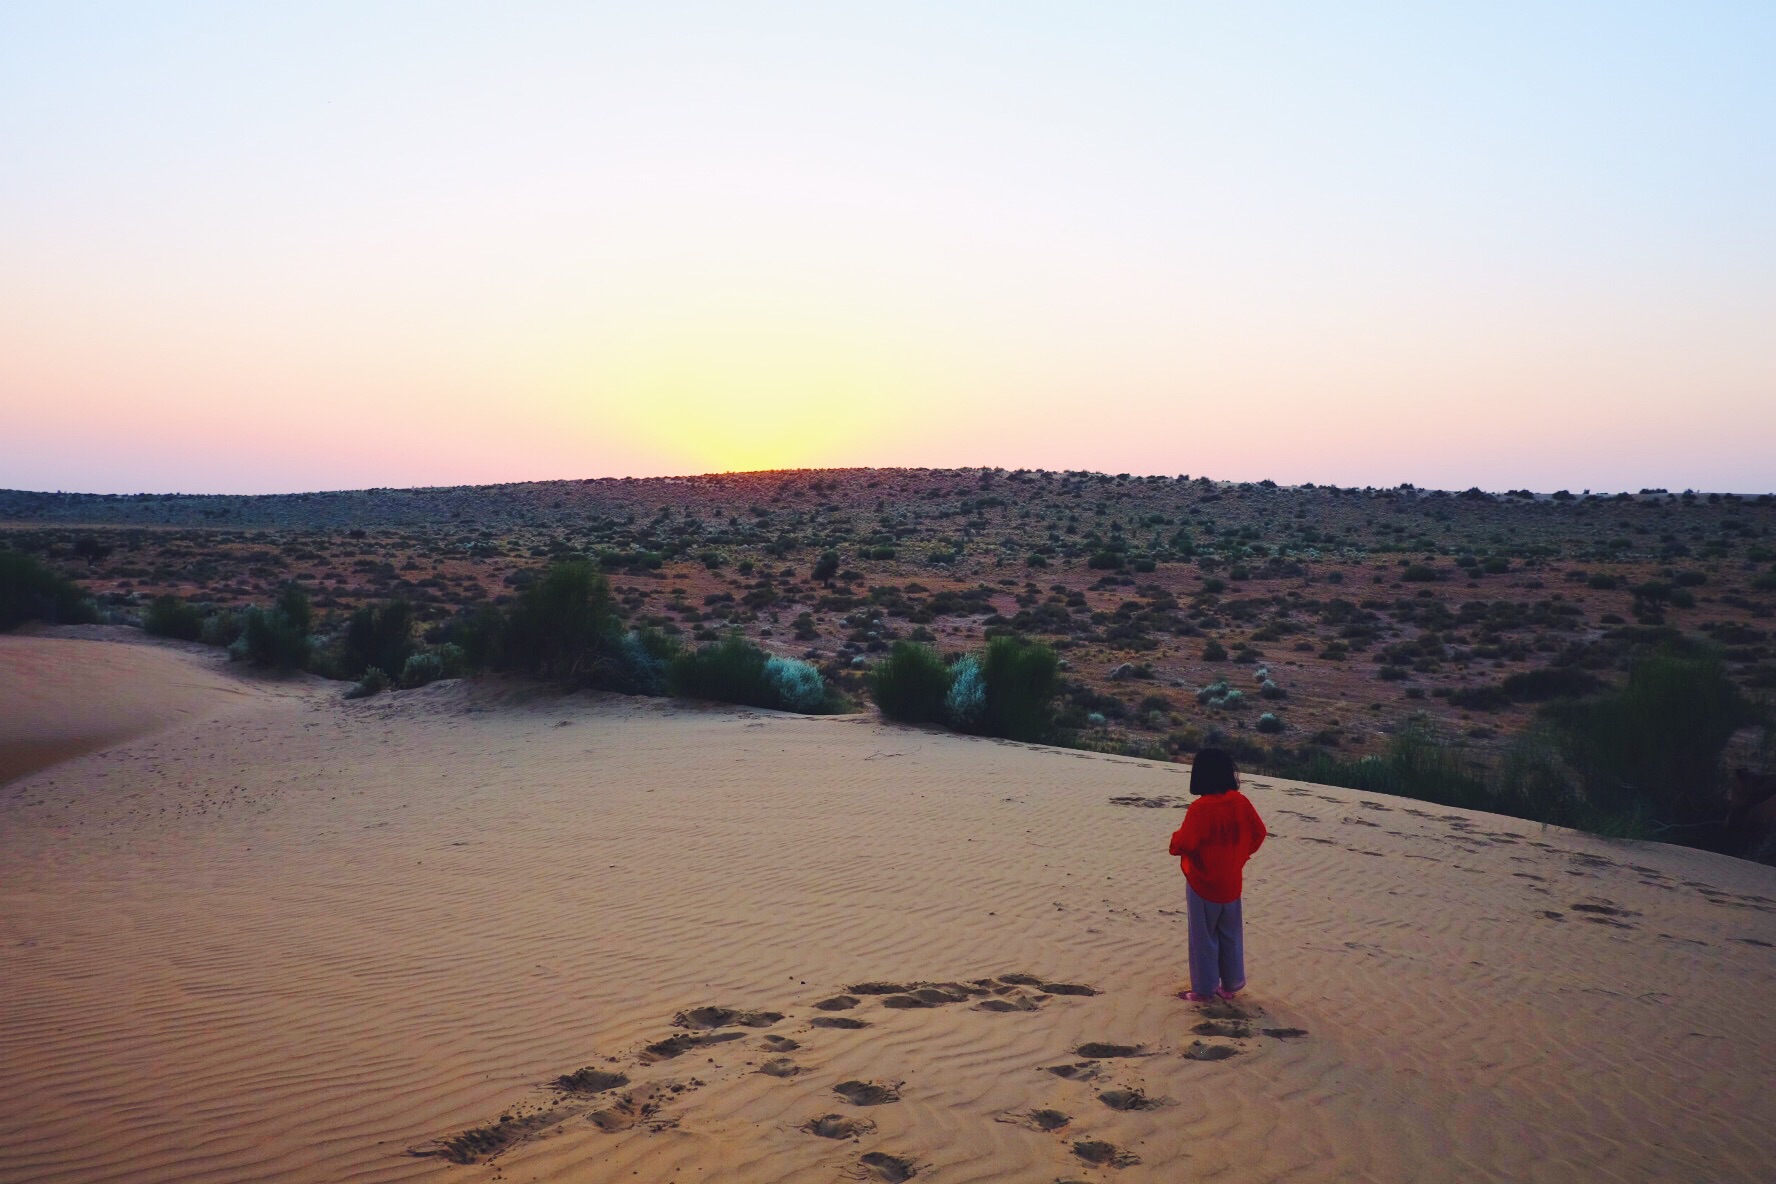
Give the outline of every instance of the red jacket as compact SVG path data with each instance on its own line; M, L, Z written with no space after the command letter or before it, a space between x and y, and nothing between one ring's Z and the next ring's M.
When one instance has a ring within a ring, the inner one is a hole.
M1188 807L1183 822L1170 840L1170 854L1180 857L1181 868L1191 888L1205 900L1218 904L1238 900L1242 892L1242 869L1248 858L1259 849L1268 833L1254 807L1237 789L1222 794L1201 796Z

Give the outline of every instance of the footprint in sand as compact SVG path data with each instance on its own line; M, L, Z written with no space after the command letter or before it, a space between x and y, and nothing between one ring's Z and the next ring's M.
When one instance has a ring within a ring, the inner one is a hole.
M854 996L841 994L818 1002L813 1005L816 1009L826 1011L848 1010L857 1007L860 1001Z
M763 1037L761 1043L769 1051L781 1053L794 1051L800 1048L800 1043L792 1038L771 1034Z
M1221 1020L1209 1019L1198 1023L1191 1029L1195 1035L1234 1038L1248 1038L1252 1030L1246 1023L1236 1020Z
M809 1021L810 1027L831 1029L852 1030L866 1028L870 1026L869 1022L848 1017L836 1016L823 1016L814 1018Z
M651 1129L659 1130L676 1124L676 1120L661 1120L657 1117L665 1100L660 1096L668 1091L678 1093L683 1087L654 1085L623 1095L612 1105L592 1112L588 1117L592 1123L605 1133L615 1133L628 1130L640 1124L647 1124Z
M1073 1064L1067 1064L1048 1067L1045 1071L1065 1080L1080 1081L1092 1080L1100 1075L1100 1067L1093 1061L1086 1061Z
M465 1131L446 1138L433 1145L411 1149L408 1154L418 1157L440 1157L451 1163L465 1165L483 1162L541 1130L562 1121L566 1115L557 1110L547 1110L525 1116L503 1116L495 1123Z
M677 1057L694 1049L741 1039L744 1034L739 1032L714 1032L702 1035L681 1034L656 1041L644 1047L638 1059L645 1065Z
M873 1106L898 1102L901 1097L898 1086L892 1086L858 1080L849 1080L834 1086L833 1091L852 1105L861 1106Z
M1028 1012L1040 1010L1040 1004L1037 999L1029 996L1018 996L1014 998L994 998L981 1001L974 1006L978 1010L1001 1013L1012 1012Z
M899 1184L914 1177L917 1173L917 1165L909 1158L896 1156L881 1152L871 1152L862 1156L859 1161L866 1175L862 1178L882 1181L886 1184Z
M1105 1042L1088 1042L1076 1047L1073 1051L1077 1056L1090 1060L1138 1057L1148 1055L1143 1045L1127 1045Z
M766 1011L745 1011L722 1007L707 1006L680 1012L674 1017L673 1026L701 1030L739 1026L757 1028L769 1027L785 1018L782 1013Z
M1290 1027L1283 1027L1279 1028L1269 1028L1261 1029L1262 1035L1277 1039L1296 1039L1305 1037L1309 1034L1305 1029Z
M1171 1104L1169 1099L1149 1097L1141 1089L1114 1089L1101 1092L1098 1096L1099 1100L1110 1109L1123 1112L1156 1110Z
M1182 1054L1188 1059L1199 1061L1218 1061L1228 1059L1239 1054L1239 1050L1233 1047L1224 1045L1213 1045L1200 1040L1192 1042Z
M556 1088L566 1093L581 1095L593 1095L628 1085L630 1080L625 1074L586 1067L569 1074L558 1077L555 1082Z
M765 1062L758 1067L757 1072L769 1076L779 1078L790 1078L802 1072L802 1068L787 1057L778 1057Z
M870 1120L849 1118L835 1114L828 1114L810 1120L798 1129L826 1139L854 1139L875 1131L877 1125Z
M1141 1162L1139 1157L1104 1140L1080 1139L1073 1144L1073 1154L1083 1162L1094 1166L1124 1168Z
M1071 1122L1071 1117L1063 1112L1054 1109L1044 1108L1001 1118L1000 1121L1010 1122L1043 1132L1051 1132L1062 1129Z

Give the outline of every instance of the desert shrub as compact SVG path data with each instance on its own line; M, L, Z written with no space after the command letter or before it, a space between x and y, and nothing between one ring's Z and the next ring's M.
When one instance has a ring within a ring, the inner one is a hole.
M1021 741L1039 741L1049 729L1051 702L1058 689L1058 660L1054 652L1046 646L1010 636L991 638L981 667L987 691L983 719L985 730L990 734Z
M1606 573L1598 573L1589 576L1586 581L1588 587L1597 590L1613 590L1620 586L1621 581L1618 576Z
M239 638L244 628L242 613L228 609L221 609L204 618L201 624L199 640L204 644L222 647L232 646Z
M425 650L410 654L403 665L400 677L400 686L411 689L424 686L446 677L443 659L434 651Z
M98 620L97 612L82 590L64 575L33 557L16 550L0 549L0 632L9 631L28 621L35 620L53 624L93 623Z
M1276 683L1268 678L1260 682L1260 694L1264 699L1279 700L1288 697L1287 692Z
M1437 572L1433 567L1422 564L1409 564L1401 574L1402 581L1411 582L1435 582L1438 578Z
M1222 680L1207 685L1199 689L1196 693L1197 702L1202 705L1219 705L1219 701L1232 689L1226 681Z
M412 631L413 613L411 604L402 598L380 604L367 604L357 609L350 618L341 643L340 670L345 677L357 677L372 665L384 671L402 671L402 685L418 685L407 683L405 670L413 649Z
M270 608L250 607L244 612L242 633L230 651L256 665L283 671L300 669L307 664L311 651L311 610L307 595L298 585L290 584L285 588L276 604Z
M681 697L731 703L766 708L780 706L776 688L766 679L765 672L768 654L739 635L731 635L718 642L681 652L670 662L668 682L672 693Z
M1733 731L1761 720L1761 713L1729 677L1719 653L1708 651L1681 653L1664 649L1635 661L1622 688L1589 699L1554 703L1543 709L1563 758L1578 774L1588 806L1601 813L1622 813L1640 804L1665 822L1686 822L1719 814L1722 754Z
M952 679L945 700L945 709L952 725L965 731L977 729L984 716L986 705L986 682L980 663L974 656L965 656L957 661L952 669Z
M1272 713L1264 712L1256 722L1256 730L1262 733L1279 733L1283 731L1284 725L1281 719Z
M952 688L953 671L930 646L908 641L896 641L886 657L876 663L869 675L869 688L871 696L886 717L904 722L915 723L943 722L948 716L947 697Z
M817 582L830 582L838 572L840 561L840 556L836 550L826 550L818 557L811 571L811 578Z
M1498 687L1488 686L1456 688L1448 696L1449 703L1453 706L1474 710L1491 711L1498 710L1511 705L1512 697Z
M389 689L391 683L387 674L378 667L372 666L365 669L360 679L344 696L348 699L357 699L373 696Z
M775 691L782 707L792 711L811 713L819 711L826 699L827 691L824 679L816 668L805 661L777 656L772 656L766 660L763 672L765 679Z
M1576 697L1598 690L1603 684L1594 676L1575 667L1543 667L1510 675L1501 682L1501 691L1516 701L1541 701L1555 698Z
M171 595L163 595L152 601L143 619L143 628L148 634L188 641L199 641L203 635L204 617L200 608Z
M1088 560L1088 567L1097 570L1120 570L1124 564L1124 557L1118 552L1104 550L1093 553Z
M661 695L669 691L669 669L672 659L681 651L678 643L665 633L655 629L626 632L613 652L603 684L608 689L632 694Z
M505 618L495 646L499 665L521 672L578 683L597 683L622 637L608 580L584 560L553 564L544 575L525 587Z
M1287 777L1415 799L1464 808L1493 809L1493 798L1484 770L1470 761L1462 751L1442 744L1419 724L1413 723L1396 735L1383 754L1344 761L1322 750L1312 752L1306 759L1285 767Z
M1201 656L1204 661L1218 662L1227 660L1228 652L1223 644L1216 640L1211 639L1204 645Z

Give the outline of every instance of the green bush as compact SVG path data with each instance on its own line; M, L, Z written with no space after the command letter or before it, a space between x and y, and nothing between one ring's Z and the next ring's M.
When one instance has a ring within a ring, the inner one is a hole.
M32 619L52 624L95 623L98 619L97 612L82 590L68 578L29 555L8 549L0 549L0 632L9 631Z
M496 636L478 642L494 651L498 666L546 678L596 686L621 642L622 632L607 579L586 561L559 562L523 589Z
M1625 686L1592 699L1553 703L1544 709L1563 757L1578 773L1587 803L1596 811L1616 814L1640 806L1667 823L1689 822L1719 815L1722 779L1721 756L1730 737L1739 728L1762 721L1760 712L1729 676L1717 652L1682 653L1666 650L1641 658L1631 668Z
M232 650L256 665L286 671L300 669L307 665L311 651L311 610L307 595L299 586L292 584L285 587L276 605L268 609L253 607L246 610L243 617L243 630Z
M1575 667L1543 667L1509 675L1501 683L1502 692L1517 701L1542 701L1557 698L1578 697L1600 689L1603 684L1594 676Z
M422 687L449 676L445 672L445 661L438 652L429 650L411 653L403 665L400 677L400 686L410 689Z
M413 613L411 604L402 598L382 604L367 604L357 609L349 620L342 643L341 672L345 677L358 677L371 665L386 671L403 671L402 685L408 685L405 675L406 664L413 651L412 629Z
M389 689L391 682L388 675L376 666L369 666L363 673L361 678L354 687L347 691L344 697L348 699L356 699L374 696Z
M1473 710L1494 711L1510 706L1512 701L1511 696L1497 687L1489 686L1457 688L1450 693L1448 700L1452 706Z
M143 621L144 631L151 635L196 642L202 638L204 630L204 615L198 607L171 595L162 595L151 602Z
M680 651L680 646L674 639L659 630L650 628L626 633L614 653L601 684L607 689L624 693L650 695L663 695L669 692L669 666Z
M1047 734L1051 721L1051 701L1059 689L1058 660L1054 652L1046 646L1011 636L999 636L989 642L981 668L986 687L985 730L990 734L1021 741L1039 741Z
M668 679L673 695L764 708L814 713L839 708L839 701L830 696L819 673L806 663L772 656L736 633L716 643L680 653L669 662Z
M813 566L810 577L817 582L830 582L837 573L840 562L840 556L836 550L827 550L820 555Z
M231 647L240 637L244 628L243 616L240 612L229 609L220 609L203 619L199 639L204 644L221 647Z
M912 723L941 723L948 717L946 700L952 684L953 673L936 651L929 646L907 641L896 641L885 658L875 664L869 675L869 690L872 697L886 718Z

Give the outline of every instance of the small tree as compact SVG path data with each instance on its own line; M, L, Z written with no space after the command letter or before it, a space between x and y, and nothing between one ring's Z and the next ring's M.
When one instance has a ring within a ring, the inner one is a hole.
M611 653L621 642L621 631L607 579L584 560L558 563L524 589L507 619L498 647L505 666L547 678L579 682L594 682Z
M1661 821L1692 821L1720 814L1721 757L1732 733L1761 719L1758 709L1729 677L1718 651L1689 655L1667 650L1636 661L1623 688L1589 699L1551 704L1545 709L1562 755L1580 775L1588 804L1595 810L1614 813L1649 807Z
M812 569L811 577L814 581L830 583L839 570L840 558L838 551L829 549L823 552L816 561Z
M172 595L162 595L151 602L143 621L144 631L151 635L198 642L203 632L203 613L195 606L187 603Z
M990 641L981 667L986 686L985 730L991 734L1022 741L1038 741L1046 735L1050 727L1051 702L1059 688L1058 659L1049 647L1012 636L1000 636Z
M97 613L81 589L58 571L19 551L0 549L0 631L8 631L29 620L39 620L52 624L90 623L97 620Z
M946 698L951 688L952 672L935 650L929 646L909 641L896 641L886 658L877 663L869 674L869 688L872 697L887 718L910 723L942 723L946 716Z
M275 606L269 609L249 608L243 618L244 628L238 643L245 657L255 664L285 671L300 669L307 664L310 654L311 607L307 595L297 584L286 585Z
M365 605L356 610L348 622L343 645L343 675L359 678L370 665L387 672L404 672L413 647L411 629L413 617L412 605L404 599L398 599L379 605Z

